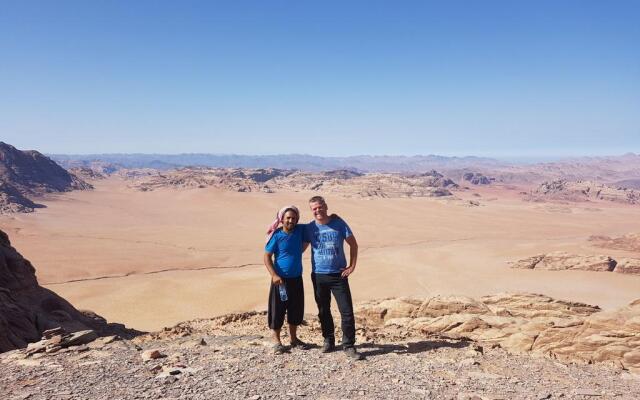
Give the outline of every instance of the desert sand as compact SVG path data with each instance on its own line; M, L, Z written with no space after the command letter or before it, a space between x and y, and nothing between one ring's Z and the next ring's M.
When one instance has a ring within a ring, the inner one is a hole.
M279 207L292 203L301 207L303 223L312 219L305 202L314 192L240 193L211 188L195 189L160 189L149 192L135 191L117 176L92 183L96 190L65 193L40 201L48 207L31 214L0 215L0 226L10 235L13 245L36 266L39 283L58 293L80 309L91 309L111 321L118 321L138 330L155 330L189 319L210 317L228 312L265 309L269 280L262 262L265 229ZM330 211L345 217L360 243L360 256L355 274L350 278L355 301L397 296L427 296L441 293L480 296L505 291L523 291L540 293L561 299L585 302L609 309L622 306L639 297L640 276L582 271L542 271L510 269L508 263L535 254L556 251L638 258L638 253L622 250L597 248L588 238L593 235L620 236L640 231L640 206L600 202L558 204L523 202L516 188L492 187L454 193L457 199L409 198L400 199L327 197ZM309 276L310 264L308 253L304 258L306 301L306 312L315 312ZM469 200L479 201L480 206L470 206Z

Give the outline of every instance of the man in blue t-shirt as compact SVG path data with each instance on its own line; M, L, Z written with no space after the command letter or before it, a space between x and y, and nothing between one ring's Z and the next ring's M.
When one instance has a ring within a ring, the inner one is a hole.
M355 350L355 319L348 277L355 270L358 252L358 244L351 230L344 220L334 215L329 216L326 201L320 196L314 196L308 201L315 220L306 225L304 237L304 241L310 243L312 248L312 278L315 300L318 307L320 321L324 340L322 352L331 352L335 347L334 324L330 309L331 293L335 298L341 317L341 325L343 333L342 343L345 353L350 357L357 360L363 359L362 355ZM343 244L345 240L349 246L350 250L348 265L344 250Z
M286 313L291 342L291 347L296 347L307 350L309 346L297 338L297 326L302 323L304 311L304 294L302 274L302 262L304 225L297 225L299 217L298 209L293 206L283 207L278 214L277 219L268 232L268 239L265 247L264 262L271 277L271 283L268 308L268 325L273 332L274 346L274 352L281 355L285 350L280 338L280 334ZM288 298L283 298L280 293L283 288ZM276 228L281 224L282 228Z

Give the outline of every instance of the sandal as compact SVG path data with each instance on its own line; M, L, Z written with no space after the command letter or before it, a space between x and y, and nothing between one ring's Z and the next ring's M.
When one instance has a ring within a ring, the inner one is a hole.
M273 353L278 355L281 354L285 353L286 350L285 346L279 343L275 344L274 344L272 348L273 349Z
M291 342L291 348L298 348L302 350L308 350L312 347L310 345L304 342L299 339L294 340L296 341Z

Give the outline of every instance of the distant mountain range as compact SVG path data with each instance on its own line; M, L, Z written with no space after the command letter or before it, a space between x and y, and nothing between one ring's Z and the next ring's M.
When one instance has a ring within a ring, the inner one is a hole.
M514 184L537 184L550 180L564 179L571 180L589 180L623 186L636 187L640 178L640 155L629 153L619 156L585 157L567 158L551 162L529 163L520 163L473 156L459 157L450 157L434 155L399 156L373 156L327 157L299 154L273 155L263 156L253 155L181 154L172 155L164 154L109 154L75 155L51 154L51 158L67 169L80 168L90 168L99 173L109 174L120 169L132 169L147 168L159 170L168 170L185 167L240 168L270 168L316 172L347 170L361 172L415 174L436 170L457 181L464 180L466 175L479 173L489 177L497 183Z
M88 167L97 162L113 164L122 168L151 168L164 170L188 166L199 166L229 168L267 168L296 169L311 172L348 169L364 172L423 172L435 169L467 168L481 166L494 167L507 165L491 158L471 157L448 157L435 155L417 156L370 156L366 155L345 157L326 157L301 154L271 155L262 156L256 155L179 154L175 155L159 154L108 154L74 155L50 154L51 158L66 168L81 167Z

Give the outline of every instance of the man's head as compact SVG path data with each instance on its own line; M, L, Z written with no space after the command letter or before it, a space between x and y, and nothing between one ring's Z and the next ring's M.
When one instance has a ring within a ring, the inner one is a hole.
M290 232L294 229L298 222L299 218L298 212L292 208L287 208L282 217L283 228L286 232Z
M320 223L324 223L328 222L329 218L327 213L328 209L326 202L323 197L319 196L313 196L309 201L309 205L315 219Z

